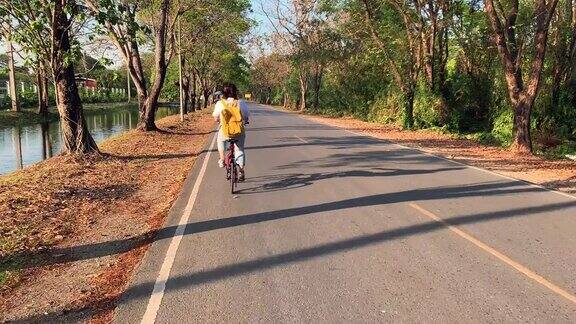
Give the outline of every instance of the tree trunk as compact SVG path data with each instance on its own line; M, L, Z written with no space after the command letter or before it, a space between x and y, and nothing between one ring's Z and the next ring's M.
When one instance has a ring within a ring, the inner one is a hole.
M287 94L284 88L283 95L283 108L286 109L288 108L289 103L289 99Z
M54 78L56 86L57 106L59 112L61 123L61 129L63 140L63 149L64 153L83 153L98 152L97 146L89 132L83 114L83 109L75 79L74 67L72 63L65 64L64 56L71 51L69 35L69 29L70 23L64 10L67 0L59 0L54 3L52 26L52 51L51 55Z
M184 97L183 100L183 113L186 114L188 113L188 108L190 97L190 80L189 76L187 76L182 78L183 82L182 83L182 92Z
M61 129L64 142L64 151L67 153L83 153L98 152L97 146L89 132L84 118L82 104L78 92L75 80L73 66L70 65L60 72L56 74L56 94L58 98L58 107L61 123Z
M522 154L531 154L532 150L532 144L530 132L531 122L530 124L531 114L531 105L530 105L522 100L517 103L514 109L513 142L511 148L514 152Z
M559 66L561 63L557 61L556 61L554 65L553 70L551 90L551 103L550 107L551 111L548 113L557 111L559 105L560 97L560 91L562 80L562 74L561 70Z
M13 53L14 49L11 41L7 39L6 43L7 49L8 80L9 79L8 85L9 89L9 96L11 100L11 107L12 111L20 111L20 108L18 100L18 95L16 89L15 70ZM12 27L8 27L9 30Z
M38 104L38 109L37 111L39 115L46 116L48 113L48 105L47 98L46 94L47 90L45 87L46 85L44 73L42 68L38 67L36 71L37 90Z
M180 116L180 120L184 122L184 115L187 114L187 102L188 92L185 88L184 81L183 68L185 64L185 58L182 54L181 43L181 33L182 35L181 26L181 18L178 18L178 50L179 72L179 79L180 101L180 110L181 108Z
M303 113L306 109L306 103L308 87L308 77L306 73L301 71L299 74L300 91L299 106L299 110Z
M127 81L126 87L127 95L127 102L130 103L131 101L131 80L130 82L131 77L130 73L130 69L127 65L127 71L126 75Z
M42 86L44 90L43 93L43 97L42 101L46 103L47 110L47 112L50 105L50 93L49 82L47 72L46 70L43 70L43 76L44 76L42 80Z
M406 89L404 92L404 106L403 121L403 125L404 129L412 129L414 125L414 119L413 112L415 93L414 88L410 89Z
M192 111L195 111L197 108L196 102L197 100L197 80L196 73L193 72L192 74L191 91L191 105Z
M155 33L155 74L156 76L153 84L144 103L141 107L145 111L140 111L137 129L145 131L150 131L157 130L155 123L155 115L158 103L158 99L165 80L167 64L166 59L167 18L169 9L170 0L162 0L161 13L159 26Z
M316 70L314 77L314 95L313 106L316 110L319 106L320 91L321 91L323 75L324 67L321 65L319 65Z
M203 89L204 100L203 107L205 109L207 108L209 103L210 89L205 89L207 88Z

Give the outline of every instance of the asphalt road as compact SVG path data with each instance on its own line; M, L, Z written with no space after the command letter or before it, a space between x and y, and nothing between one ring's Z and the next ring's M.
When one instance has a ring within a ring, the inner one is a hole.
M217 154L204 154L194 166L181 197L174 207L166 225L135 275L116 312L116 323L156 322L161 323L236 322L534 322L576 323L576 199L379 140L319 124L263 106L252 105L253 114L247 140L247 179L236 199L231 195L223 170L217 167ZM173 235L184 211L189 215L181 236ZM197 191L197 199L189 199ZM207 156L204 171L202 163Z

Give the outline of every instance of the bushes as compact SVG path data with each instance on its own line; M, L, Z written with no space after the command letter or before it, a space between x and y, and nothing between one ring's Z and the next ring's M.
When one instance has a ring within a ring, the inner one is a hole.
M395 124L400 125L402 122L402 117L404 101L402 94L398 91L396 91L389 89L380 92L370 106L368 117L368 121L386 124Z
M79 91L82 103L98 103L121 102L127 99L123 93L112 93L112 91L108 89L102 89L95 92L82 88ZM23 92L19 92L19 104L21 108L36 108L38 104L37 94L31 90L27 90ZM5 97L0 100L0 110L6 110L11 108L10 97ZM53 91L50 91L49 96L49 102L50 106L55 106L55 96Z
M126 100L126 96L121 93L114 93L109 89L102 89L95 91L89 90L83 87L80 91L80 96L83 103L100 103L117 102L121 102Z
M19 98L19 104L21 108L33 108L37 107L38 102L37 95L34 91L30 90L26 90L18 93ZM6 96L0 100L0 110L7 109L11 109L11 101L10 97ZM50 97L53 99L53 96Z
M421 82L419 83L417 90L414 103L414 126L418 129L436 127L442 126L441 123L441 116L444 109L446 109L444 101L441 96L431 90Z
M511 144L513 137L513 114L511 110L507 109L501 111L494 119L492 129L490 133L496 141L497 144L504 146L508 146Z

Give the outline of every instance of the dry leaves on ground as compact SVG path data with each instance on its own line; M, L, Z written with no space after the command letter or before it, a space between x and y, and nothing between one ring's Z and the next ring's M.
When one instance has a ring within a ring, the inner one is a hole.
M69 156L59 156L21 171L0 178L0 276L5 275L0 294L0 320L29 320L46 321L57 318L61 321L95 318L99 322L106 322L111 318L114 302L122 291L132 271L141 258L155 230L161 226L172 204L175 200L194 161L204 148L206 139L213 130L214 124L210 114L203 111L188 115L184 123L180 123L179 116L168 117L158 122L161 131L146 133L132 131L107 141L100 146L103 155L80 158Z
M464 163L483 168L508 176L538 184L553 189L576 194L576 162L568 160L549 160L536 156L522 156L516 155L503 148L486 146L472 140L460 139L450 135L428 130L414 131L405 131L391 126L366 122L351 118L333 118L317 116L304 116L315 121L383 139L438 155Z

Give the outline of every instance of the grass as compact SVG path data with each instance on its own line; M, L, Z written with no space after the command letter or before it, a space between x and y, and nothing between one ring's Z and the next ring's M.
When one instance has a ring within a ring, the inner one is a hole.
M35 110L31 109L24 109L18 112L10 111L0 111L0 127L23 126L38 124L39 123L55 121L58 119L58 115L54 112L50 112L47 116L42 116L38 114Z
M42 116L37 113L36 109L26 108L18 112L6 110L0 110L0 128L16 126L19 127L33 125L45 122L50 122L57 121L59 117L55 107L51 107L48 116ZM138 107L137 103L125 103L108 103L86 104L83 105L83 109L87 114L98 113L103 111L118 110L135 109Z
M106 111L115 110L119 110L134 109L138 108L138 104L136 102L128 103L122 102L119 102L115 103L105 103L85 104L84 103L83 108L86 113L95 113L100 112L106 110Z

